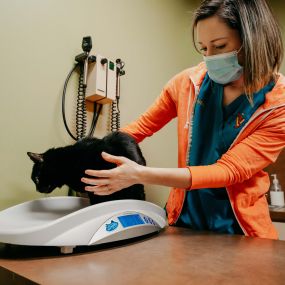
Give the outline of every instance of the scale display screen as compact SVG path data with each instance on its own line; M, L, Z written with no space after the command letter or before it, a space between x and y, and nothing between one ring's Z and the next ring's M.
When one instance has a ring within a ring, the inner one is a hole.
M126 228L132 226L138 225L145 224L145 223L139 214L130 214L132 215L119 216L118 219L124 228Z

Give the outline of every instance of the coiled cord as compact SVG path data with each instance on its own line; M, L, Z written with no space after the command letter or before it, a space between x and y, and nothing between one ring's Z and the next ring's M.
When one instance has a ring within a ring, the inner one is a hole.
M79 81L78 90L77 100L76 111L76 130L77 140L84 138L86 133L87 119L86 101L85 100L86 88L84 85L84 76L83 67L81 64L80 69Z
M86 131L87 119L86 102L85 100L86 90L83 84L84 77L82 64L76 63L71 70L68 75L65 81L62 96L62 115L65 128L72 139L76 141L83 138L85 135ZM80 71L78 91L77 99L76 116L76 138L72 133L69 128L66 120L65 109L65 101L67 86L69 81L72 74L80 66ZM96 127L99 116L102 109L102 104L99 107L97 111L97 105L95 101L94 106L94 110L93 117L90 130L88 136L92 136Z
M119 102L119 98L117 98L116 101L112 102L111 107L111 132L114 132L119 130L120 128L120 117Z

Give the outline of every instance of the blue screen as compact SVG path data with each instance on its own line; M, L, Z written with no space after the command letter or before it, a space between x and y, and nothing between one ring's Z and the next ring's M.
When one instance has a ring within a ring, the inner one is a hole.
M144 224L144 222L140 216L141 215L135 214L131 214L133 215L119 216L118 218L120 222L124 228L137 225Z

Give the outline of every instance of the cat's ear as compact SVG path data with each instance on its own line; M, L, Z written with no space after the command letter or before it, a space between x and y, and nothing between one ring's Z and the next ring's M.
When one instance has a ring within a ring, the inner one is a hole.
M27 154L34 163L38 162L42 162L44 161L43 159L43 155L41 154L34 153L30 152L27 152Z

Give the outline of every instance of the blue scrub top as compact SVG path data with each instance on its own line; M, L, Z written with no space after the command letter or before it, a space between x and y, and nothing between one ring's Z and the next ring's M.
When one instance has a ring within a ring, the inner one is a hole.
M223 107L223 85L212 82L207 73L201 87L194 110L192 135L191 152L189 159L189 166L208 165L215 163L228 149L242 128L259 106L263 104L265 100L265 94L273 88L274 83L270 83L262 89L254 94L254 105L251 106L246 96L242 95L237 98L227 106ZM243 234L234 214L225 188L207 188L197 190L187 191L186 196L181 214L176 225L184 226L199 230L208 230L222 233L237 234Z

